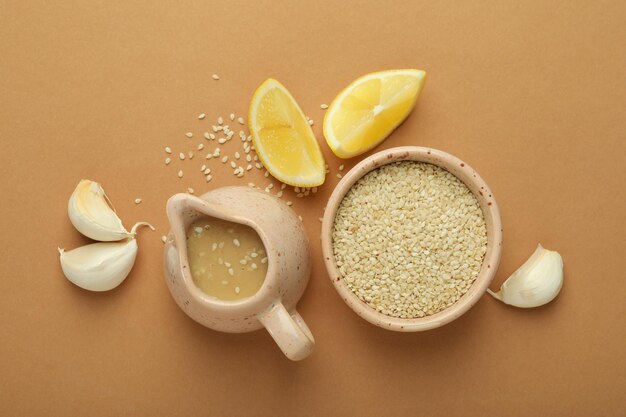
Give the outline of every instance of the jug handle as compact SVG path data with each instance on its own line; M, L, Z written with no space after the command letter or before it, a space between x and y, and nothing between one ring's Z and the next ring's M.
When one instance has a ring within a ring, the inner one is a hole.
M311 354L314 346L314 338L308 327L298 312L294 309L289 313L281 302L277 302L269 309L257 317L264 326L283 352L290 360L297 361L304 359Z

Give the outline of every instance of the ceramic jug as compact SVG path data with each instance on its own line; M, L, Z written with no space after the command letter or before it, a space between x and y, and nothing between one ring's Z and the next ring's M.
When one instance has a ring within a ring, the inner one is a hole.
M176 194L167 201L167 214L171 228L164 250L164 269L167 285L176 303L190 317L199 323L214 330L233 333L253 331L265 327L286 356L292 360L302 360L311 353L314 345L314 339L308 327L296 309L296 304L304 292L310 273L310 247L302 223L293 210L277 198L254 188L233 186L215 189L199 197L188 194ZM251 227L256 231L264 244L268 260L267 274L261 288L253 296L233 301L225 301L206 294L194 284L188 264L186 237L188 228L193 221L202 216L208 216Z

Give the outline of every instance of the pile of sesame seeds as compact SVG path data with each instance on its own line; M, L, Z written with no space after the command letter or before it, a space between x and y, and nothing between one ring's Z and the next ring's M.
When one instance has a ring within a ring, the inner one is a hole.
M453 305L466 293L478 275L486 252L487 238L485 221L478 201L465 184L444 169L425 163L404 161L385 165L367 174L352 187L341 202L334 222L333 248L337 266L345 283L361 300L385 315L402 318L424 317L441 311Z

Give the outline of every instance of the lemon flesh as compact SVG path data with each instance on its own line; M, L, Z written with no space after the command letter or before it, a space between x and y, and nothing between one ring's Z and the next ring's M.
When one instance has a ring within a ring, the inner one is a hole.
M252 98L249 113L249 126L256 152L261 161L272 176L287 184L302 187L312 187L321 185L325 179L325 162L320 147L304 114L293 97L285 87L274 79L268 79L258 87Z
M368 74L356 80L341 92L333 101L327 111L323 124L324 135L331 150L340 158L350 158L366 152L381 143L397 126L403 122L414 107L417 99L424 85L426 72L419 70L407 69L405 70L390 70Z

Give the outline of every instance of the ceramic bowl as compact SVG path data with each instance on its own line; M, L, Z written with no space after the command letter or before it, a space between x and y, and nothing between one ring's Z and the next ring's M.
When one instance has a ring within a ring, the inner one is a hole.
M435 149L408 146L388 149L370 156L359 163L345 175L335 188L328 202L323 219L321 236L324 259L329 276L338 293L348 306L360 316L369 322L386 329L404 332L422 331L439 327L456 319L469 310L483 295L494 277L499 263L502 245L502 229L499 211L492 192L486 183L471 166L452 155ZM470 189L477 199L483 212L487 231L487 249L479 275L469 289L455 304L440 312L426 317L407 319L393 317L380 313L358 298L344 282L337 267L334 255L332 237L335 216L342 200L351 187L367 173L389 163L407 160L425 162L441 167L457 177Z

